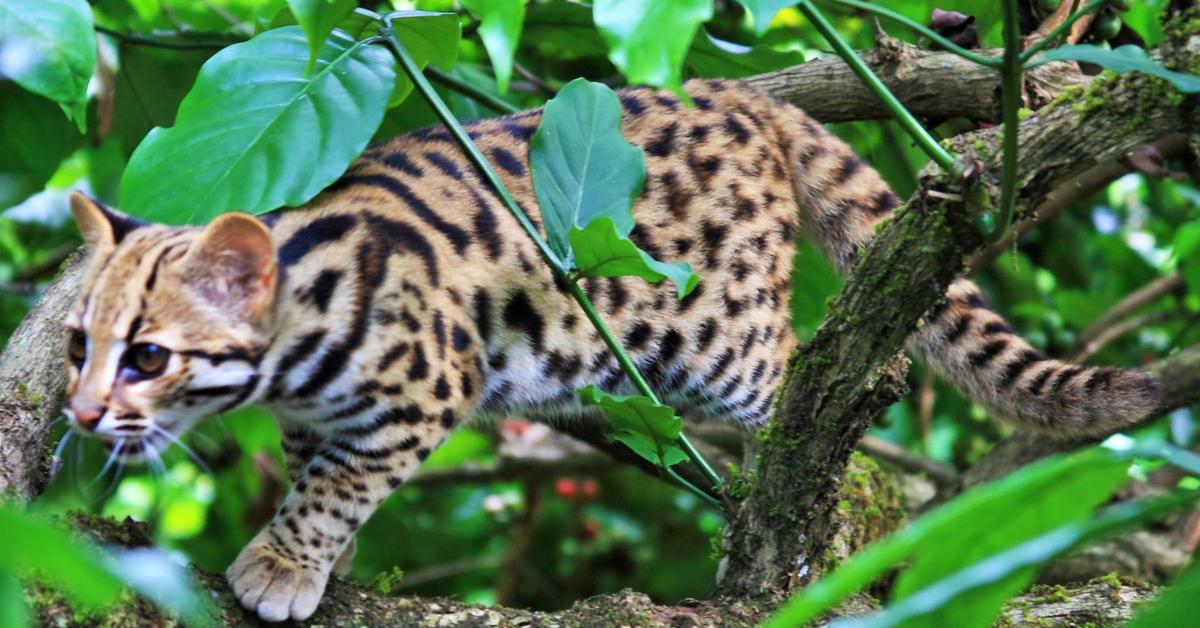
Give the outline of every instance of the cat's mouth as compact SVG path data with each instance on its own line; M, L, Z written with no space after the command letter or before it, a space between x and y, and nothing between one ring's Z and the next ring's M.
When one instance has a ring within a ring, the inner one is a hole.
M113 458L128 463L136 463L161 460L164 453L173 445L181 445L178 435L166 428L150 422L136 431L132 430L107 434L97 434L103 441Z

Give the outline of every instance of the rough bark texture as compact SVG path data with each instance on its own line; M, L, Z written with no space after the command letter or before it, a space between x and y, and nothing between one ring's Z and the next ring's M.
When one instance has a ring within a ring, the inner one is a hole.
M935 120L962 117L978 120L995 121L999 119L1000 106L998 74L994 69L983 67L949 53L923 50L897 40L880 37L876 49L863 52L861 56L916 116ZM890 114L877 97L860 82L842 60L833 57L745 79L750 83L796 105L823 122L890 118ZM1031 71L1026 78L1026 106L1036 109L1059 97L1067 88L1088 81L1075 64L1062 62L1044 65ZM999 56L1002 51L994 50L983 53Z
M833 499L850 451L868 425L901 394L903 368L897 354L921 318L939 299L968 256L986 243L969 219L978 206L950 199L979 196L948 176L930 176L864 252L858 266L812 340L794 354L780 392L780 400L759 459L758 482L730 526L729 567L721 587L724 594L733 598L780 597L811 581L824 567L824 552L832 533ZM1179 102L1161 81L1134 73L1092 81L1087 89L1026 119L1021 126L1018 215L1026 214L1061 182L1172 133L1195 133L1198 119L1195 99ZM954 150L969 162L977 159L981 186L991 199L1000 175L999 133L995 129L954 138ZM1190 68L1197 64L1200 38L1181 38L1157 51L1175 67Z
M73 299L84 264L84 256L77 252L66 263L60 275L14 333L0 356L0 462L0 495L11 494L25 500L31 499L41 493L46 483L49 459L47 454L50 422L60 414L66 380L62 349L62 323Z

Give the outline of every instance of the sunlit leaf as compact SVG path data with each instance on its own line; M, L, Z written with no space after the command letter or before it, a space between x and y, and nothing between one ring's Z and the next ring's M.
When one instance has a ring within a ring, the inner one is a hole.
M87 87L96 63L96 40L93 31L92 9L85 0L0 0L0 77L10 78L26 89L58 103L69 118L75 121L82 133L86 128Z
M357 5L355 0L287 0L290 9L297 22L305 34L310 52L309 61L309 70L315 63L316 59L326 39L344 18L350 14Z
M807 623L903 560L910 566L902 572L893 590L893 599L901 600L975 562L1015 546L1068 523L1085 519L1127 481L1128 455L1103 448L1093 448L1078 453L1046 459L1019 470L992 483L975 488L917 520L898 533L866 549L788 602L769 622L769 626L795 626ZM986 528L980 528L979 522L988 522Z
M18 628L29 625L29 611L23 598L21 584L14 578L10 572L0 571L0 625Z
M680 90L683 59L699 25L712 17L713 7L711 0L597 0L593 5L593 20L609 46L609 58L621 71L631 83L668 87Z
M1200 76L1170 70L1150 58L1141 47L1130 44L1111 49L1107 49L1088 44L1077 44L1064 46L1043 52L1027 65L1033 67L1053 61L1069 60L1090 63L1118 73L1134 71L1157 77L1168 81L1184 93L1200 93Z
M200 594L186 569L168 558L163 552L152 548L134 548L115 551L108 561L110 570L117 575L128 585L172 615L183 618L189 626L216 626L221 614L208 596Z
M422 11L398 11L389 14L394 31L419 68L424 69L427 64L431 63L448 72L456 63L459 40L461 36L461 25L458 16L452 13L445 13ZM411 92L413 88L412 82L405 73L400 72L396 74L396 82L393 92L388 101L389 108L399 105Z
M121 583L105 566L104 559L91 549L78 544L62 529L10 507L0 507L0 539L20 539L19 543L0 543L0 572L9 572L19 569L35 569L37 573L79 603L86 606L101 606L114 602L121 590ZM30 552L31 548L37 548L37 552Z
M360 153L379 124L395 80L394 63L385 48L358 43L338 30L325 42L313 71L306 73L308 51L305 38L299 27L286 27L264 33L244 43L225 48L205 63L194 87L182 103L174 127L153 129L133 154L122 179L120 201L122 209L147 219L175 223L205 222L224 211L237 210L260 213L285 205L294 206L307 201L335 180Z
M755 32L759 35L764 34L768 29L771 21L781 9L797 4L794 0L736 0L750 12Z
M682 422L671 407L655 403L645 396L618 396L609 394L591 385L577 391L584 405L600 407L609 420L604 429L606 437L611 441L622 442L642 457L662 467L668 467L688 459L687 455L675 444L682 430Z
M1165 514L1195 503L1200 496L1200 492L1188 491L1161 498L1132 501L1113 506L1084 521L1070 523L1051 530L1013 547L973 563L964 561L965 567L889 606L879 615L835 621L832 625L841 628L904 626L908 628L937 628L950 625L965 628L985 628L992 625L1007 599L1030 585L1040 565L1082 545L1123 532L1139 524L1162 518ZM1146 624L1163 626L1186 625L1185 622ZM1193 615L1198 606L1192 600L1191 607Z
M723 40L713 36L706 31L702 31L694 40L686 58L686 64L698 77L740 78L801 64L805 61L803 53L799 51L778 51L766 45L746 46Z
M669 278L675 284L679 299L686 297L698 284L699 279L687 262L667 263L658 261L640 249L629 239L620 235L612 218L603 216L591 220L585 228L572 227L569 236L578 272L584 277L611 277L634 276L642 278L651 283L657 283Z
M506 92L513 68L513 59L521 33L525 12L526 0L462 0L463 6L476 15L481 20L478 32L491 60L496 76L496 82L501 92Z

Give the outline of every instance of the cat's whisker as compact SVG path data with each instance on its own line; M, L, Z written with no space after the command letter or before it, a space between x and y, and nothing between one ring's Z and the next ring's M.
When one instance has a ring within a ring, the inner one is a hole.
M112 478L103 491L97 496L96 500L101 501L107 498L114 493L124 475L125 468L126 468L124 459L117 460L117 467Z
M121 451L125 444L125 439L119 439L107 458L105 463L95 478L88 484L86 488L90 489L103 479L114 463L120 456Z
M171 443L176 445L205 473L211 476L215 475L211 468L198 456L195 451L184 443L181 438L176 436L169 431L153 423L152 428L154 432L162 436Z
M49 480L53 480L61 469L63 465L62 454L75 431L67 430L59 441L52 456L49 472Z

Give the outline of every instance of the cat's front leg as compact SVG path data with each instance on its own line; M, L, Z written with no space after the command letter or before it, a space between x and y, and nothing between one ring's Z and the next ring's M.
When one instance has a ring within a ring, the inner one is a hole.
M348 548L356 531L391 492L409 477L433 446L442 440L447 429L436 423L422 425L418 431L399 424L353 440L340 436L331 437L318 446L275 517L242 551L225 574L234 593L243 606L269 621L301 620L311 616L320 601L329 577L338 559Z

